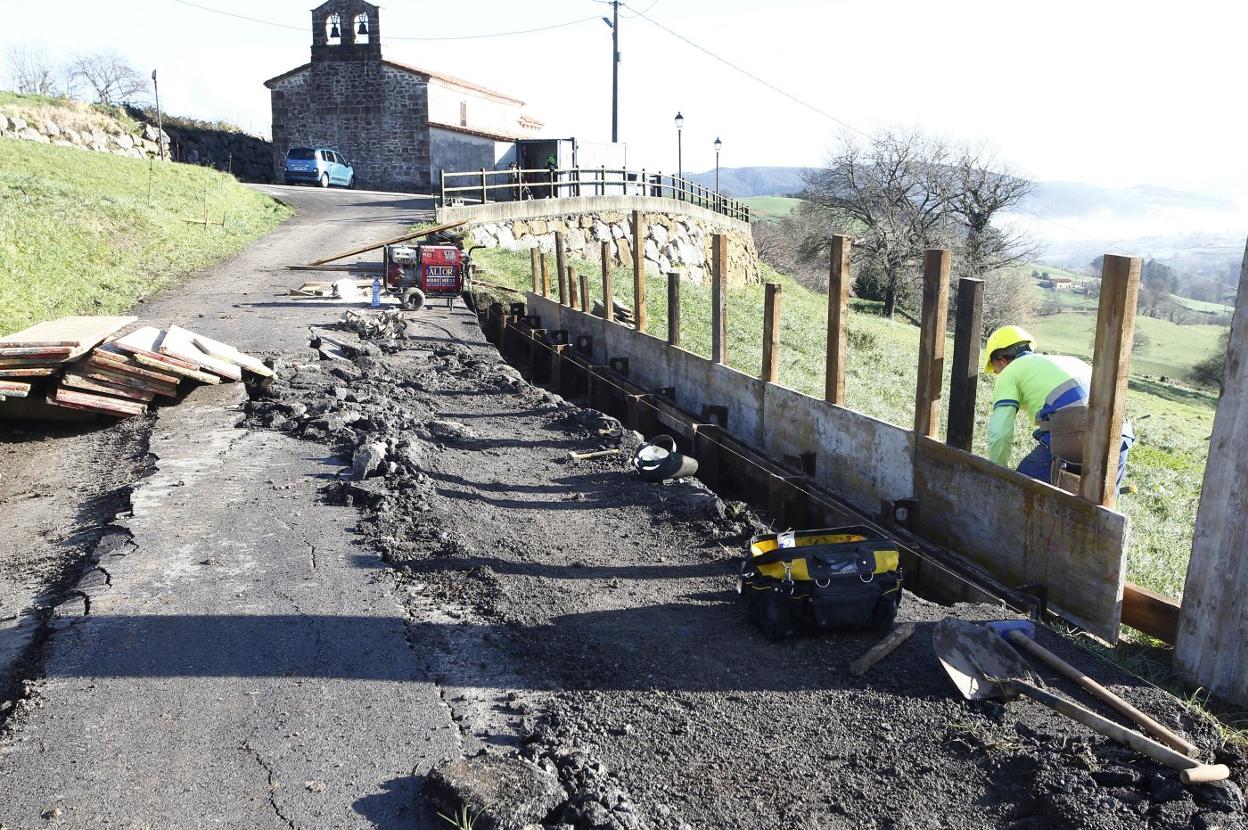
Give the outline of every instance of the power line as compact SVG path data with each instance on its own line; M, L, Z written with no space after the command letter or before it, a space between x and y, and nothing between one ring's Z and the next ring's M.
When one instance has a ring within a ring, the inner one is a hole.
M572 26L598 19L592 16L555 24L523 30L467 35L437 36L407 36L386 34L386 38L390 40L413 41L447 41L485 39L528 34ZM298 31L305 31L304 27L270 21L207 6L187 0L174 0L179 4L209 12L272 27Z
M735 63L717 54L651 18L646 13L633 8L626 3L620 4L633 11L637 17L644 19L663 31L764 86L776 93L849 130L865 137L870 137L865 132L775 85Z
M867 133L794 95L764 79L726 58L695 42L653 19L646 14L653 7L653 3L644 12L634 9L621 1L621 5L631 9L635 16L643 19L681 41L782 96L819 115L847 129L864 137L870 137ZM1089 241L1098 243L1128 256L1138 255L1111 242L1096 237L1080 229L1072 227L1030 210L1019 207L1017 211L1026 213L1052 225L1077 234ZM1168 266L1172 272L1194 280L1205 282L1235 291L1238 286L1225 283Z

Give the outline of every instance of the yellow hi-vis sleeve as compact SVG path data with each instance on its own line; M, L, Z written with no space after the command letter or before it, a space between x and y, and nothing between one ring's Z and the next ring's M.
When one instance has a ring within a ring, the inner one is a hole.
M998 404L994 409L989 424L988 433L989 458L993 463L1007 467L1013 446L1015 423L1019 408L1007 404Z

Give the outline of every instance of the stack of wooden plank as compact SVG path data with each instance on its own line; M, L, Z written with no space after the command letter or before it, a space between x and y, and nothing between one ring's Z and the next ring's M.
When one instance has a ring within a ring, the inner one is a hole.
M6 398L24 398L28 396L31 386L30 382L26 382L3 378L0 378L0 401Z
M42 322L25 330L0 338L0 379L50 376L61 370L65 364L75 361L115 332L136 321L135 317L121 316L105 317L77 316Z
M67 318L46 322L0 340L0 360L23 360L37 365L14 365L9 371L31 372L34 377L59 375L47 392L48 405L125 417L143 414L156 397L176 398L182 380L208 384L241 380L243 369L260 376L272 376L272 371L258 360L227 345L174 325L166 330L147 325L120 336L108 338L137 318ZM0 398L26 396L32 384L0 374Z

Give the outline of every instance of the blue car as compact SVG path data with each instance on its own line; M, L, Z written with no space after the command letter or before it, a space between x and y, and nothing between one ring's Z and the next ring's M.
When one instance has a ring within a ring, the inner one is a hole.
M348 161L339 153L334 150L326 148L294 147L287 152L285 163L284 178L286 184L306 183L317 184L324 188L334 185L350 188L354 186L354 172Z

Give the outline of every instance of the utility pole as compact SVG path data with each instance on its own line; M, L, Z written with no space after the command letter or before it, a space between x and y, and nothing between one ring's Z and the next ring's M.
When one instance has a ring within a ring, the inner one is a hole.
M601 18L612 30L612 49L613 53L612 68L612 143L618 143L618 68L620 60L619 45L619 0L612 0L613 12L613 19Z
M153 69L151 76L153 83L158 122L158 142L160 159L163 163L165 157L164 138L162 118L159 102L159 97L157 79L157 70Z

